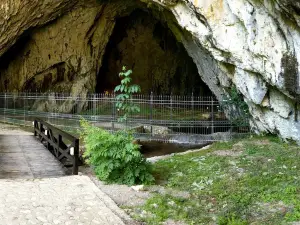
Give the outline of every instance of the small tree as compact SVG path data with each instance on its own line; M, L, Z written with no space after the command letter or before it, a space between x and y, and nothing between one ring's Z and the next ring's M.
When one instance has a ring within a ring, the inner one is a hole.
M122 78L121 83L120 85L116 86L114 92L116 93L120 92L119 93L116 97L117 102L116 103L116 107L119 111L123 111L124 112L123 116L119 118L120 123L121 122L127 122L129 114L140 112L140 107L132 101L133 94L135 94L141 92L141 90L140 86L135 84L131 84L132 78L130 77L132 73L132 70L127 70L125 66L123 66L122 70L119 74L119 77Z

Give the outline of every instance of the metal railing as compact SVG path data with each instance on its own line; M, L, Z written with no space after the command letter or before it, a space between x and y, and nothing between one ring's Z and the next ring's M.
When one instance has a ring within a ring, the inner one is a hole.
M180 142L184 143L202 141L211 141L229 139L236 135L243 135L249 133L249 127L247 123L247 118L244 118L245 123L235 123L235 121L226 118L226 114L223 110L222 104L213 97L162 95L135 95L130 101L139 106L141 112L131 114L125 124L119 121L124 113L116 108L117 101L115 94L91 94L73 97L69 94L57 93L49 93L45 94L37 93L2 93L0 96L0 121L25 126L32 126L33 118L38 117L59 128L75 134L80 127L80 120L83 118L89 121L96 126L112 131L123 129L128 129L141 139L143 138L171 142Z

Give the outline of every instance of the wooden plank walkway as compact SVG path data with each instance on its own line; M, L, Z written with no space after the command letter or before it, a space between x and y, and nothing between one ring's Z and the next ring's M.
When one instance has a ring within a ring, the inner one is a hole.
M26 179L39 178L54 177L58 177L66 175L66 170L58 160L32 135L0 135L0 179Z

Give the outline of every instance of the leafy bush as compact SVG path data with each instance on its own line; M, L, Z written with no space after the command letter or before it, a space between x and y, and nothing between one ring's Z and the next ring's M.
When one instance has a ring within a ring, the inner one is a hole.
M249 108L247 104L244 100L243 95L238 91L236 87L233 87L229 92L229 97L227 96L223 98L225 99L221 103L222 108L228 111L229 112L229 116L233 125L240 126L249 126L249 121L250 117Z
M92 126L86 121L82 120L81 125L83 129L82 135L84 139L86 150L83 156L93 168L98 178L103 181L110 183L116 183L129 185L140 184L148 184L155 180L154 179L150 172L151 170L150 164L146 162L146 160L140 152L140 146L134 143L134 138L130 133L120 132L113 134L100 128Z

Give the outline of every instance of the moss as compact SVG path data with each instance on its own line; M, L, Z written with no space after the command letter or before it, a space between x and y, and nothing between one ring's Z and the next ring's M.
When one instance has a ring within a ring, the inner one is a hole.
M234 75L236 70L236 66L232 64L226 63L222 63L222 65L227 71L230 75Z
M294 17L294 14L300 14L298 13L299 9L298 8L291 6L293 5L288 4L286 9L284 10L280 13L280 17L284 22L287 26L295 30L297 30L299 31L300 29L296 20Z
M298 73L298 64L296 56L292 54L285 54L282 59L282 65L283 71L281 75L284 77L285 84L285 88L292 96L296 97L298 94L298 86L299 82Z
M265 6L265 0L252 0L254 4L255 3L257 5L261 6ZM268 0L268 4L273 8L275 8L276 3L277 4L276 0Z

